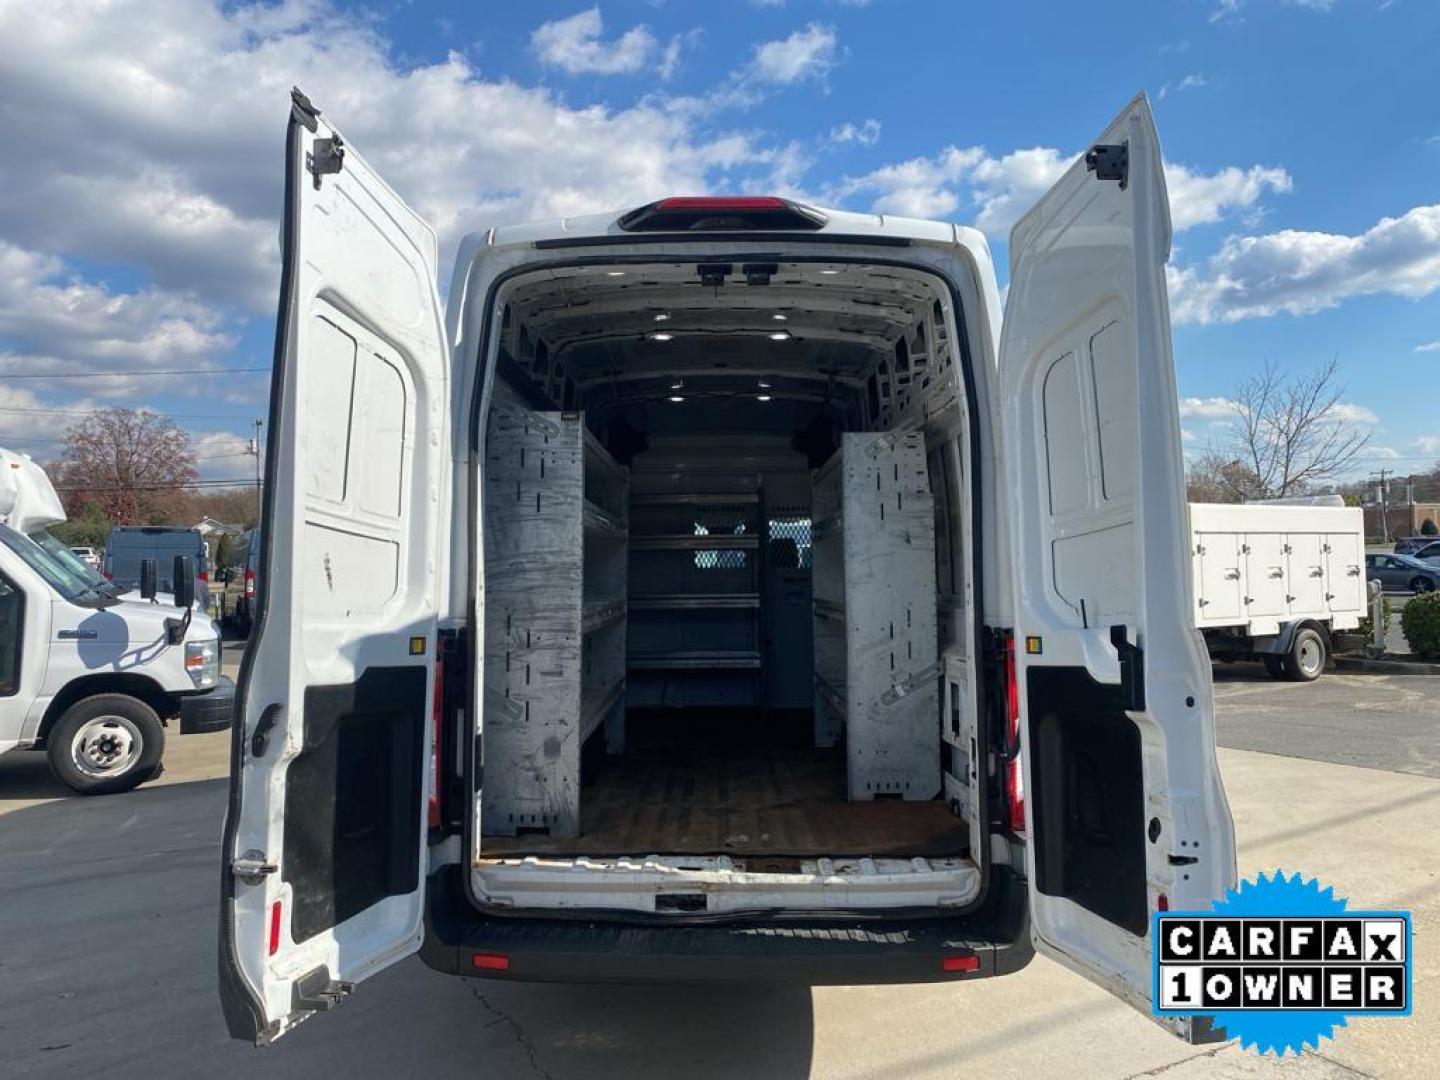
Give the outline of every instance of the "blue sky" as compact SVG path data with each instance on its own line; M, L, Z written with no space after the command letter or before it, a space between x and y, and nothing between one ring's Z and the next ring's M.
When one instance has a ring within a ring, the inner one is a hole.
M888 0L549 3L243 4L138 0L44 8L0 0L0 132L7 147L0 178L0 440L45 456L56 433L83 410L114 403L167 410L195 434L205 476L247 476L242 439L266 403L263 371L171 376L167 370L264 368L270 363L282 143L289 85L300 84L439 231L447 255L464 231L526 218L634 205L665 194L731 190L772 191L829 204L953 219L986 229L1003 273L1007 227L1136 90L1151 94L1164 148L1177 228L1170 278L1182 412L1192 450L1223 436L1227 401L1241 378L1268 361L1303 371L1335 358L1346 386L1346 418L1372 436L1357 472L1421 469L1440 457L1440 7L1423 0L1178 0L1166 3L929 3ZM18 378L101 370L123 378Z

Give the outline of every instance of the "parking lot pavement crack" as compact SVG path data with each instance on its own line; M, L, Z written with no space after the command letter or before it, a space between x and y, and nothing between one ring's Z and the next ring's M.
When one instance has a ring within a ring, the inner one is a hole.
M1222 1044L1186 1057L1146 1070L1128 1075L1124 1080L1137 1080L1144 1077L1160 1076L1171 1070L1195 1060L1214 1057L1234 1045L1233 1041Z
M1364 1080L1375 1080L1374 1075L1355 1068L1317 1051L1308 1051L1306 1055L1318 1058L1335 1067Z
M486 1012L495 1018L495 1022L505 1025L525 1054L529 1064L536 1075L547 1080L555 1080L541 1065L538 1059L538 1049L526 1033L520 1023L508 1014L493 1004L472 980L464 980L472 994Z

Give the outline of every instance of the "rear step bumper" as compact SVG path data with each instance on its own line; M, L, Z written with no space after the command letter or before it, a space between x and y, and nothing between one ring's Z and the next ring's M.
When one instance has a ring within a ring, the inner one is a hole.
M1006 868L992 867L990 887L981 908L964 917L869 920L760 921L671 926L591 920L483 916L466 901L458 867L449 867L429 879L423 961L433 969L451 974L540 982L691 982L730 981L844 985L947 981L1009 974L1024 967L1032 957L1025 883ZM943 958L952 958L952 971L941 966Z

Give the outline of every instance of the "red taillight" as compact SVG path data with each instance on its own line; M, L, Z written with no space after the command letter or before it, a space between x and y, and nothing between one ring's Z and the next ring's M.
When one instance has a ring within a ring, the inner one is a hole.
M979 970L980 964L980 956L973 954L945 956L941 957L941 968L943 972L952 973L971 972Z
M201 582L208 584L209 580L208 571L204 570L198 571L198 577Z
M253 599L255 595L255 575L253 570L247 568L245 572L244 581L244 594L247 599Z
M438 828L441 824L441 809L440 804L442 720L443 714L443 688L444 666L443 661L437 657L434 667L434 689L432 697L432 746L430 780L430 790L428 804L428 824L430 828Z
M656 209L664 211L706 211L710 212L748 210L788 210L789 204L781 198L768 196L685 196L662 199L654 205Z
M1157 910L1161 912L1165 912L1169 910L1169 903L1168 896L1162 893L1157 895Z
M1019 751L1021 734L1019 719L1020 715L1018 675L1015 641L1013 636L1006 639L1003 652L1005 688L1007 753L1011 755L1007 765L1007 824L1012 832L1021 833L1025 828L1025 812L1023 770Z
M511 962L507 956L499 954L475 953L472 957L472 967L476 969L500 971L508 970Z
M282 902L277 900L272 903L270 914L268 944L268 956L275 956L279 949L282 918Z

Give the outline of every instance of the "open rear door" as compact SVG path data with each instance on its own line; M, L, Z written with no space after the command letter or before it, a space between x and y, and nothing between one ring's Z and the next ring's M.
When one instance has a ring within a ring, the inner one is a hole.
M267 1043L315 1012L331 1008L358 982L418 950L422 932L426 774L435 653L438 550L448 447L445 331L436 289L436 243L432 230L408 208L297 92L287 135L284 257L264 494L262 569L250 644L242 668L223 856L220 958L221 995L231 1035Z
M1036 946L1149 1015L1151 991L1150 914L1158 908L1204 909L1235 881L1233 827L1216 762L1210 665L1192 618L1183 466L1164 267L1171 243L1168 204L1156 134L1146 100L1139 96L1014 229L1010 241L1011 278L1001 346L1004 457L1013 504L1011 532L1033 931ZM1189 1020L1164 1023L1190 1037Z

